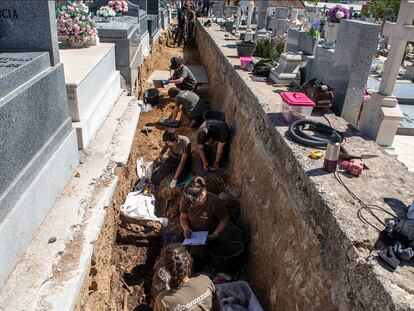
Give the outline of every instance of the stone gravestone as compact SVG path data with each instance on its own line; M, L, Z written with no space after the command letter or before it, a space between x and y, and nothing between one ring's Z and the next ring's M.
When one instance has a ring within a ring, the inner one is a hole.
M263 29L267 29L267 12L270 4L269 0L263 0L259 2L258 7L258 21L257 25L256 32L258 32Z
M302 62L302 57L300 54L288 53L283 53L279 59L280 64L274 69L270 72L269 78L274 82L280 84L284 84L289 83L296 79L299 71L300 66Z
M0 186L0 285L4 282L52 206L71 177L78 163L78 157L76 137L69 114L63 67L59 60L54 2L41 0L37 1L31 0L8 1L0 0L0 27L1 31L0 58Z
M59 63L59 57L57 32L55 12L55 6L53 1L39 0L34 0L30 1L26 0L12 1L0 0L1 7L0 16L0 50L3 52L12 51L10 52L27 51L45 51L49 52L51 62L52 66ZM42 12L36 12L30 8L30 2L39 6Z
M341 20L336 50L328 49L323 50L321 46L317 47L314 61L311 61L312 70L306 74L306 79L316 78L334 88L334 96L333 109L337 115L341 116L353 125L356 126L362 103L363 95L370 71L373 56L377 48L380 25L352 20Z
M406 71L404 75L404 79L411 80L409 81L414 81L414 64L410 65L406 67Z
M118 17L114 20L109 22L100 22L100 18L97 19L97 25L100 41L104 43L115 43L116 63L116 69L119 70L125 80L127 88L133 92L134 91L138 76L138 68L141 64L143 59L141 42L140 27L137 17L124 16L122 17Z
M281 36L286 32L288 31L290 24L290 20L288 17L289 13L289 9L287 8L276 8L275 13L275 14L272 18L272 37L273 39Z
M398 106L398 102L393 95L394 89L401 65L405 52L407 41L414 39L414 0L401 2L400 12L396 23L387 22L384 26L383 34L391 38L391 48L384 66L382 80L378 92L373 94L370 101L364 105L358 126L360 130L374 139L379 144L385 146L391 146L399 124L404 118L403 114Z

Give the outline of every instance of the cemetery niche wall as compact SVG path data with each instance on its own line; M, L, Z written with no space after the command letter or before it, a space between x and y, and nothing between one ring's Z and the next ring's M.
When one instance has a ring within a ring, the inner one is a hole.
M5 281L46 215L71 177L79 162L78 157L76 137L69 114L63 67L59 59L54 1L22 0L18 1L0 0L0 60L0 146L0 237L0 285Z

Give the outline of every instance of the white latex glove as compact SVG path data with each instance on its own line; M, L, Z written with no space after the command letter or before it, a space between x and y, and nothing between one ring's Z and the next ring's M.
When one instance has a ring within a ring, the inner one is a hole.
M175 179L174 179L171 181L170 188L175 188L177 184L177 180Z

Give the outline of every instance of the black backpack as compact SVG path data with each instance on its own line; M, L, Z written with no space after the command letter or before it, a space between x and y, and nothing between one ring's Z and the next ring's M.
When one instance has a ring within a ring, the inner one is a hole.
M253 73L255 76L268 77L272 69L276 66L276 62L272 60L268 59L264 59L266 60L261 60L253 65Z

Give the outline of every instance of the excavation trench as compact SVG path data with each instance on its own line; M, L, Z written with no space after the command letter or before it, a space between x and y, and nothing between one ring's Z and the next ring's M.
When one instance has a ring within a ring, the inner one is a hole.
M140 130L147 125L154 125L159 118L167 118L172 112L173 104L166 95L166 90L161 91L161 104L148 112L141 112L128 165L118 169L117 174L120 180L111 204L108 208L106 218L99 239L95 242L89 277L82 290L76 310L124 310L126 301L128 310L140 310L140 305L149 305L151 300L151 286L154 264L160 253L162 242L162 231L176 231L179 226L179 206L180 192L163 188L156 197L158 216L169 217L170 223L167 228L161 229L161 225L156 222L134 223L119 214L120 208L129 192L133 191L133 187L139 179L136 173L136 162L138 158L143 157L145 161L150 161L157 157L161 149L163 131L154 127L151 133L144 134ZM151 55L140 68L140 82L141 87L137 92L137 97L142 98L143 92L148 85L146 81L154 70L169 70L171 56L183 56L187 65L201 65L198 52L194 46L187 48L173 48L166 45L164 37L160 43L154 46ZM209 188L218 195L224 188L224 177L212 175L208 180ZM193 141L195 137L195 131L189 128L189 121L180 116L184 124L177 132L187 136Z
M142 92L146 86L145 82L153 70L168 70L170 57L182 54L187 65L204 65L209 78L209 94L201 94L213 107L226 113L226 122L232 129L231 145L228 165L224 176L209 175L208 187L211 192L220 193L228 183L239 191L240 213L250 235L247 255L249 263L245 265L246 276L265 310L407 310L412 291L407 287L406 277L412 273L405 268L394 274L387 274L371 253L379 234L366 224L362 224L357 216L358 207L346 190L338 185L333 175L328 175L321 170L321 162L308 159L309 149L294 143L285 135L289 127L280 116L280 99L271 85L252 81L248 73L240 70L234 44L229 44L219 26L204 27L197 21L196 32L196 48L182 49L170 48L163 44L156 46L140 72ZM136 182L136 159L141 156L148 161L159 155L162 131L157 129L147 135L141 133L142 127L172 113L172 104L165 95L159 108L141 114L128 164L117 171L120 181L101 232L100 238L95 244L89 279L85 283L77 310L123 310L126 292L128 296L127 310L139 310L139 304L148 304L151 299L151 281L154 263L161 249L162 233L158 223L132 224L119 217L119 208ZM342 119L328 115L332 126L349 134L348 143L357 148L382 155L369 163L370 169L359 178L347 180L347 184L370 202L384 207L384 197L392 197L408 200L408 194L412 192L412 176L406 175L406 168L390 157L386 156L376 144L365 140ZM169 218L172 224L167 230L177 229L178 223L180 193L164 188L157 197L157 213ZM189 121L182 117L183 125L177 131L194 141L195 132L189 128ZM403 181L397 186L388 186L388 178Z

